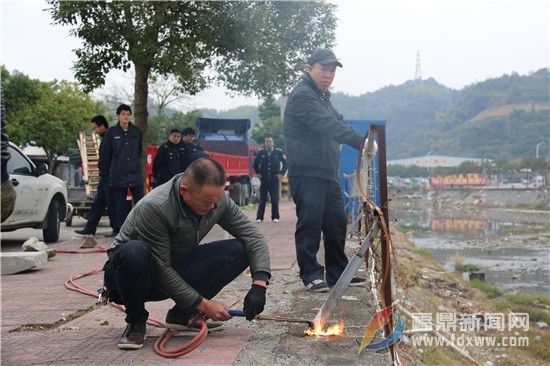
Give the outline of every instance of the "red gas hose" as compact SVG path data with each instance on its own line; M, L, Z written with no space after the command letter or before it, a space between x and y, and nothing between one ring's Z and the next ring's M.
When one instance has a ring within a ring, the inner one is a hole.
M207 325L205 320L202 316L197 316L190 321L200 324L201 328L198 334L190 341L179 348L171 349L165 348L167 344L177 331L168 329L156 340L154 347L154 351L161 356L169 358L176 358L191 352L199 346L204 340L208 333ZM84 294L92 297L97 298L97 292L88 289L76 284L75 281L84 277L93 275L103 271L100 267L83 274L71 276L65 283L65 287L70 290ZM79 253L85 254L88 253L95 253L106 252L106 248L99 248L96 249L62 250L56 250L56 253L70 254ZM152 318L148 318L147 324L162 328L166 328L165 324L159 320ZM125 310L125 306L112 302L111 305L123 311Z

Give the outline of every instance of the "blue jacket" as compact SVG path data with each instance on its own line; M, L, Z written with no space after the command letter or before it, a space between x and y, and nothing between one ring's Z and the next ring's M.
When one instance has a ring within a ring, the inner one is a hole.
M142 146L142 133L139 128L130 123L126 133L120 126L118 122L117 125L108 129L102 145L105 145L105 164L110 167L110 185L118 188L141 186L144 184L141 166Z
M318 88L309 74L305 73L299 84L293 89L289 95L284 114L284 122L283 126L286 145L285 151L288 159L288 176L310 176L333 181L338 180L340 149L340 144L346 144L360 150L364 137L359 134L350 126L344 123L343 116L338 113L331 104L329 91L324 93Z

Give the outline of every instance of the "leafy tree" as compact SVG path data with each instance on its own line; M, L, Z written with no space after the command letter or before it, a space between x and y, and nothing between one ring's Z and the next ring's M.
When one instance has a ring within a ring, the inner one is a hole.
M75 77L89 91L104 84L106 74L113 69L129 70L132 65L135 71L134 118L136 125L143 130L144 144L147 144L148 89L151 72L161 76L174 75L185 93L194 94L203 89L215 79L233 91L246 94L269 95L279 92L285 92L297 79L298 73L304 66L307 55L320 46L332 46L336 21L334 13L335 6L323 1L299 2L257 1L236 2L222 1L149 1L75 2L55 0L48 0L54 23L72 26L71 34L83 40L83 47L76 50ZM214 70L218 72L216 76L204 71Z
M261 121L267 120L268 119L272 117L279 117L280 115L280 106L277 104L272 96L268 96L265 100L259 107L259 116Z
M545 172L548 168L548 162L545 158L525 157L527 158L523 158L520 164L522 168L532 169L531 170L531 171L539 173Z
M197 117L202 116L201 112L197 110L193 110L188 112L175 111L170 117L164 113L155 115L149 118L150 129L149 138L149 145L159 145L167 140L169 131L174 128L177 128L181 130L186 127L196 128L196 124L195 122Z
M273 139L276 147L284 149L285 143L281 118L278 116L274 116L276 117L271 117L256 124L252 128L251 133L251 137L254 142L259 145L263 147L265 138L271 136Z
M48 159L49 171L53 171L54 162L57 156L66 152L70 146L74 146L79 132L89 130L89 122L91 118L98 110L99 105L93 101L91 97L80 90L75 83L61 82L44 83L43 94L34 104L29 104L18 110L8 125L8 130L11 138L15 138L15 142L21 145L31 143L41 147L45 150Z
M187 127L191 127L196 130L196 117L202 117L202 112L198 110L193 110L185 113L180 111L175 112L172 117L172 122L175 127L182 129Z

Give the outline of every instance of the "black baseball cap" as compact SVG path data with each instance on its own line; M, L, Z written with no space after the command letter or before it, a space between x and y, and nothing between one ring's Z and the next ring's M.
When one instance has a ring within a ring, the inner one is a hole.
M319 63L324 65L334 63L339 67L343 67L342 65L331 50L324 48L320 48L315 51L308 59L308 64L310 65L314 65L315 63Z

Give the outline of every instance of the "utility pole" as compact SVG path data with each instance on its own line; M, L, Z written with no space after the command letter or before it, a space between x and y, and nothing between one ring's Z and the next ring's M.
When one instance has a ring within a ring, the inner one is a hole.
M420 58L420 54L419 50L417 50L416 61L415 77L415 81L421 82L422 80L421 69Z

